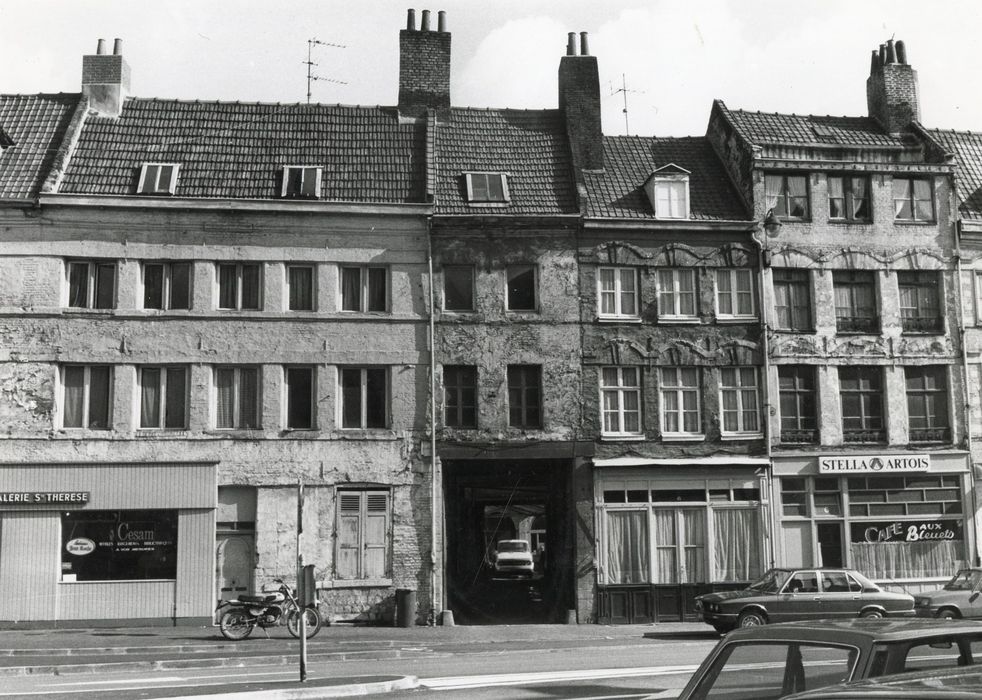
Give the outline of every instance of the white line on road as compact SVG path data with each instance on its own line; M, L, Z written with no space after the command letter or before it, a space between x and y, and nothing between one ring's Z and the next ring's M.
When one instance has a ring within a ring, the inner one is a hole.
M471 688L475 687L516 685L562 681L670 675L694 672L697 666L692 665L664 666L657 667L543 672L427 678L420 678L420 684L424 687L443 690Z

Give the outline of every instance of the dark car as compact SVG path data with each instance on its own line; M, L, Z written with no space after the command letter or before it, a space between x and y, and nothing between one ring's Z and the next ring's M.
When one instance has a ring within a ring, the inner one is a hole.
M982 662L982 623L971 621L904 620L830 620L788 623L737 630L726 635L703 661L679 696L680 700L773 700L797 693L862 679L921 670L958 667Z
M737 627L752 627L774 622L858 617L876 618L914 615L914 598L907 594L884 590L857 571L831 568L774 568L765 573L763 577L743 590L705 594L696 598L696 609L706 623L711 624L717 631L725 632Z
M875 678L840 684L826 688L788 696L788 700L864 700L868 698L922 700L982 700L982 664L973 666L938 669Z
M918 594L915 598L915 611L918 616L925 617L956 618L969 618L982 617L982 569L970 568L961 570L939 590Z

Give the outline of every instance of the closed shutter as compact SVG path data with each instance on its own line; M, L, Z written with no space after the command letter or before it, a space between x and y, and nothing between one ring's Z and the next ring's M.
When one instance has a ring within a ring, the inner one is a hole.
M386 577L388 572L388 531L389 493L385 491L372 491L358 492L351 491L339 493L337 579L377 579Z
M386 575L387 525L388 503L388 493L384 492L366 492L365 541L364 545L365 553L365 578L382 578Z
M361 578L359 569L361 504L360 493L341 493L339 499L337 578L342 579L356 579Z

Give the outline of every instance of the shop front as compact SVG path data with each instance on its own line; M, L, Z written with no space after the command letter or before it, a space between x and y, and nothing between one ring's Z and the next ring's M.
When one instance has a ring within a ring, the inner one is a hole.
M772 559L768 534L767 459L750 457L684 459L649 459L619 458L594 460L597 545L597 581L599 621L606 624L695 620L694 597L707 592L741 588L758 577Z
M215 540L216 472L214 463L147 464L6 464L0 467L0 627L55 627L73 624L102 625L171 625L181 623L206 623L211 619L214 569L213 550Z
M936 587L960 568L974 564L975 545L972 524L972 486L967 453L844 454L788 457L774 456L774 495L779 563L789 566L828 566L853 568L887 587L915 592Z

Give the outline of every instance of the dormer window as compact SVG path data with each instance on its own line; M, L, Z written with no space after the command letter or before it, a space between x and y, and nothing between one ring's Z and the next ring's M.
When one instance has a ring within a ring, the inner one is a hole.
M645 183L644 187L656 218L661 219L689 219L689 171L672 163L659 168L653 172Z
M507 183L507 174L498 172L473 172L465 173L467 189L467 198L470 203L506 203L510 200Z
M145 163L142 167L137 193L149 195L174 194L179 173L180 164L150 163Z
M322 168L314 166L284 166L281 196L285 198L294 198L317 199L320 195Z
M13 140L0 126L0 154L6 148L15 144Z

